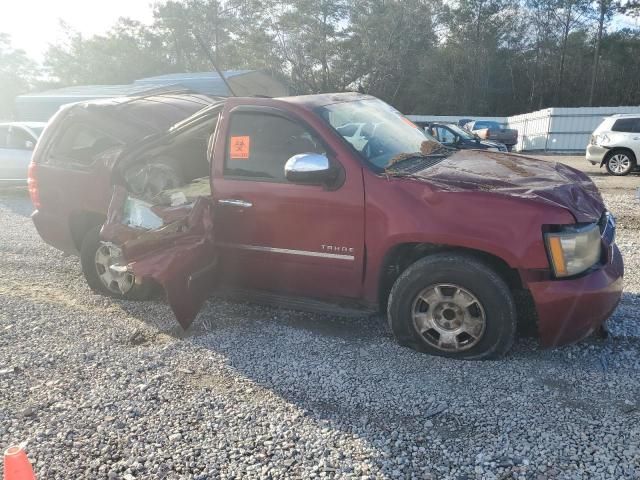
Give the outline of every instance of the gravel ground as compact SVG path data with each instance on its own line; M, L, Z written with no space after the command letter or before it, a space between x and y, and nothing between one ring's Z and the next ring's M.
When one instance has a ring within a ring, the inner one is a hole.
M245 478L322 477L470 479L525 479L640 478L640 326L637 319L640 311L640 203L634 199L633 177L620 187L612 177L599 176L592 172L619 224L618 240L625 258L627 270L624 299L610 322L613 335L607 340L589 339L577 345L542 351L532 339L521 339L506 359L489 362L461 362L422 355L395 345L382 318L354 320L211 300L190 332L183 334L175 326L169 309L160 301L138 302L117 301L93 294L84 283L77 258L64 256L40 240L28 217L30 207L23 189L0 190L0 447L28 440L27 449L39 479Z

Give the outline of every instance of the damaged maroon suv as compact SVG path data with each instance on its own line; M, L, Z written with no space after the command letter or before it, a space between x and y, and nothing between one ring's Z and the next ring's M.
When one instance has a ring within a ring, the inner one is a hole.
M29 183L35 210L32 218L42 238L63 251L79 253L88 283L96 291L127 298L144 298L160 284L179 323L187 329L214 288L271 304L343 314L386 310L391 330L400 343L426 353L469 359L498 358L510 349L518 328L535 327L543 346L578 341L602 326L620 300L624 265L615 241L615 224L594 184L582 173L567 166L504 153L469 150L454 152L431 140L402 115L378 99L356 94L330 94L282 98L234 98L214 100L206 108L162 131L156 129L143 134L122 126L133 117L110 103L80 104L59 113L47 128L35 151Z

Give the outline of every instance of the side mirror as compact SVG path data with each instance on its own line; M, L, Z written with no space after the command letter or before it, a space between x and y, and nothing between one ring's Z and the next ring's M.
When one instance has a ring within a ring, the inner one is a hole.
M336 170L331 167L329 160L325 155L314 153L303 153L292 156L286 163L284 168L285 172L285 178L289 181L293 183L311 185L321 185L326 184L332 181L336 178Z
M35 144L33 141L29 140L28 140L26 141L25 142L25 149L29 150L33 150L35 148Z

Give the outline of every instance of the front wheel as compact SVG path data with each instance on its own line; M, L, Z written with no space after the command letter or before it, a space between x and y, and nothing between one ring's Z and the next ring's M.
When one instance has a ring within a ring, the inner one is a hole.
M83 273L88 284L95 292L114 297L126 299L144 300L150 298L153 294L153 284L148 281L138 283L132 274L124 270L125 264L121 256L120 250L115 246L102 243L99 237L100 225L89 231L84 237L81 248L80 256Z
M623 176L629 174L633 168L634 163L634 159L632 159L630 154L622 151L613 151L609 156L605 162L606 168L609 173L615 176Z
M500 358L512 347L516 331L516 310L514 300L508 287L499 275L487 265L472 256L461 254L444 253L428 256L415 262L402 273L392 288L388 304L388 318L391 329L399 343L424 353L455 358L472 360Z

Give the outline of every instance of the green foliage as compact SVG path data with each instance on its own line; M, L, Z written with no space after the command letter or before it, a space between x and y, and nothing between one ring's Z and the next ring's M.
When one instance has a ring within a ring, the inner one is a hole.
M0 32L0 119L11 117L13 106L13 100L16 96L29 90L34 81L36 73L36 66L26 55L23 50L17 50L12 47L9 36Z
M261 69L281 79L297 94L350 90L357 90L381 97L406 113L487 115L512 114L552 106L640 104L640 31L610 31L613 15L621 9L629 14L637 10L637 0L549 0L292 0L163 0L154 4L151 26L121 17L108 33L86 38L65 26L67 39L50 47L45 57L46 78L62 85L128 83L137 78L170 72L212 70L211 56L222 69ZM11 49L6 36L0 38L0 94L5 98L35 86L33 64L21 53Z

